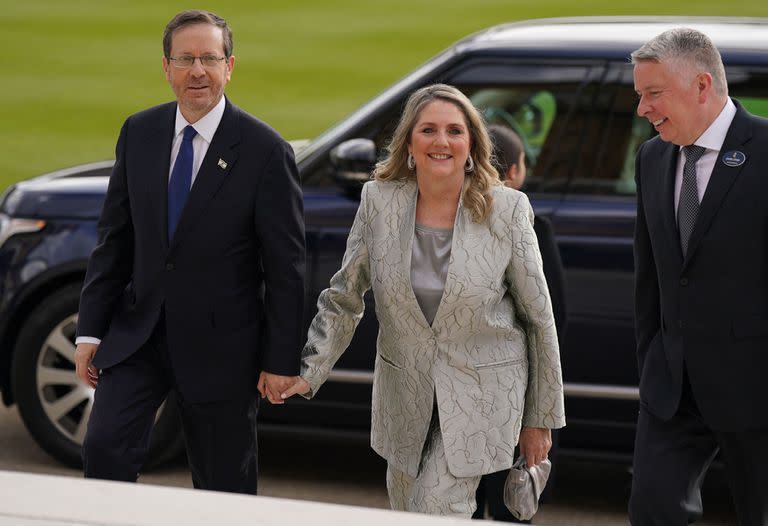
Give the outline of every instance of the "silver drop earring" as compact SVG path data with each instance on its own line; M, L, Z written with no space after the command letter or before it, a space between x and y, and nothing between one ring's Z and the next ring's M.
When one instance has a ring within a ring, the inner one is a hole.
M473 159L470 154L470 156L468 156L467 161L465 165L465 172L469 173L473 171L474 169L474 163Z
M414 170L416 166L416 164L415 159L411 153L409 153L407 159L407 165L410 170Z

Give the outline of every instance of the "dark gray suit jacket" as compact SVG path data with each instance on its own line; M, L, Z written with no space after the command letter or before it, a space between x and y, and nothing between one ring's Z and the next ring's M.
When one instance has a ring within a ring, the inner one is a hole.
M701 204L686 258L682 256L673 203L675 170L679 148L656 137L641 146L636 159L636 174L638 206L635 240L636 288L636 329L641 401L651 413L664 420L673 416L679 406L684 367L688 373L694 398L707 425L719 431L739 431L768 427L768 410L763 402L768 364L768 120L752 116L737 103L737 111L717 160ZM735 151L742 152L747 159L741 166L729 166L723 162L723 155Z

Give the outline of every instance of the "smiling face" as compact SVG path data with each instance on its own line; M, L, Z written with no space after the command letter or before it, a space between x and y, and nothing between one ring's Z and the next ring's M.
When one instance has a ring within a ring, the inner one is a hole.
M463 112L455 104L442 100L436 100L426 105L421 111L411 132L408 150L415 159L417 176L446 178L451 177L464 177L464 168L470 152L471 141L469 129Z
M224 86L229 82L234 65L234 55L211 67L204 67L199 60L195 60L191 68L181 69L174 66L173 62L164 57L163 64L167 79L175 94L181 111L187 121L194 123L206 114L220 101L224 91ZM170 57L190 56L199 57L209 54L225 58L223 35L221 29L211 24L201 23L181 27L173 32Z
M692 68L679 61L641 61L634 65L634 82L635 90L640 98L637 110L638 115L647 118L663 140L681 146L693 144L713 121L711 108L713 100L712 78L709 73L696 73Z

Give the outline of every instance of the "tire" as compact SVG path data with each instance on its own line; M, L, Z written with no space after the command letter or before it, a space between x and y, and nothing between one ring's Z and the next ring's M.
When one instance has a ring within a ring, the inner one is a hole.
M74 283L60 289L43 299L24 321L14 347L11 373L15 399L24 424L41 448L63 464L77 468L82 466L81 448L93 399L94 390L81 382L76 375L73 359L80 286ZM167 400L159 410L152 435L147 467L156 466L178 455L183 446L176 401Z

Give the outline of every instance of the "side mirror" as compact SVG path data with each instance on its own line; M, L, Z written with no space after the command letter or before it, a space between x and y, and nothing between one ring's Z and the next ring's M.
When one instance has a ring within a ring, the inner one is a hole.
M359 189L365 182L369 181L376 162L376 145L371 139L355 138L341 143L330 151L330 157L334 172L334 178L348 190Z

